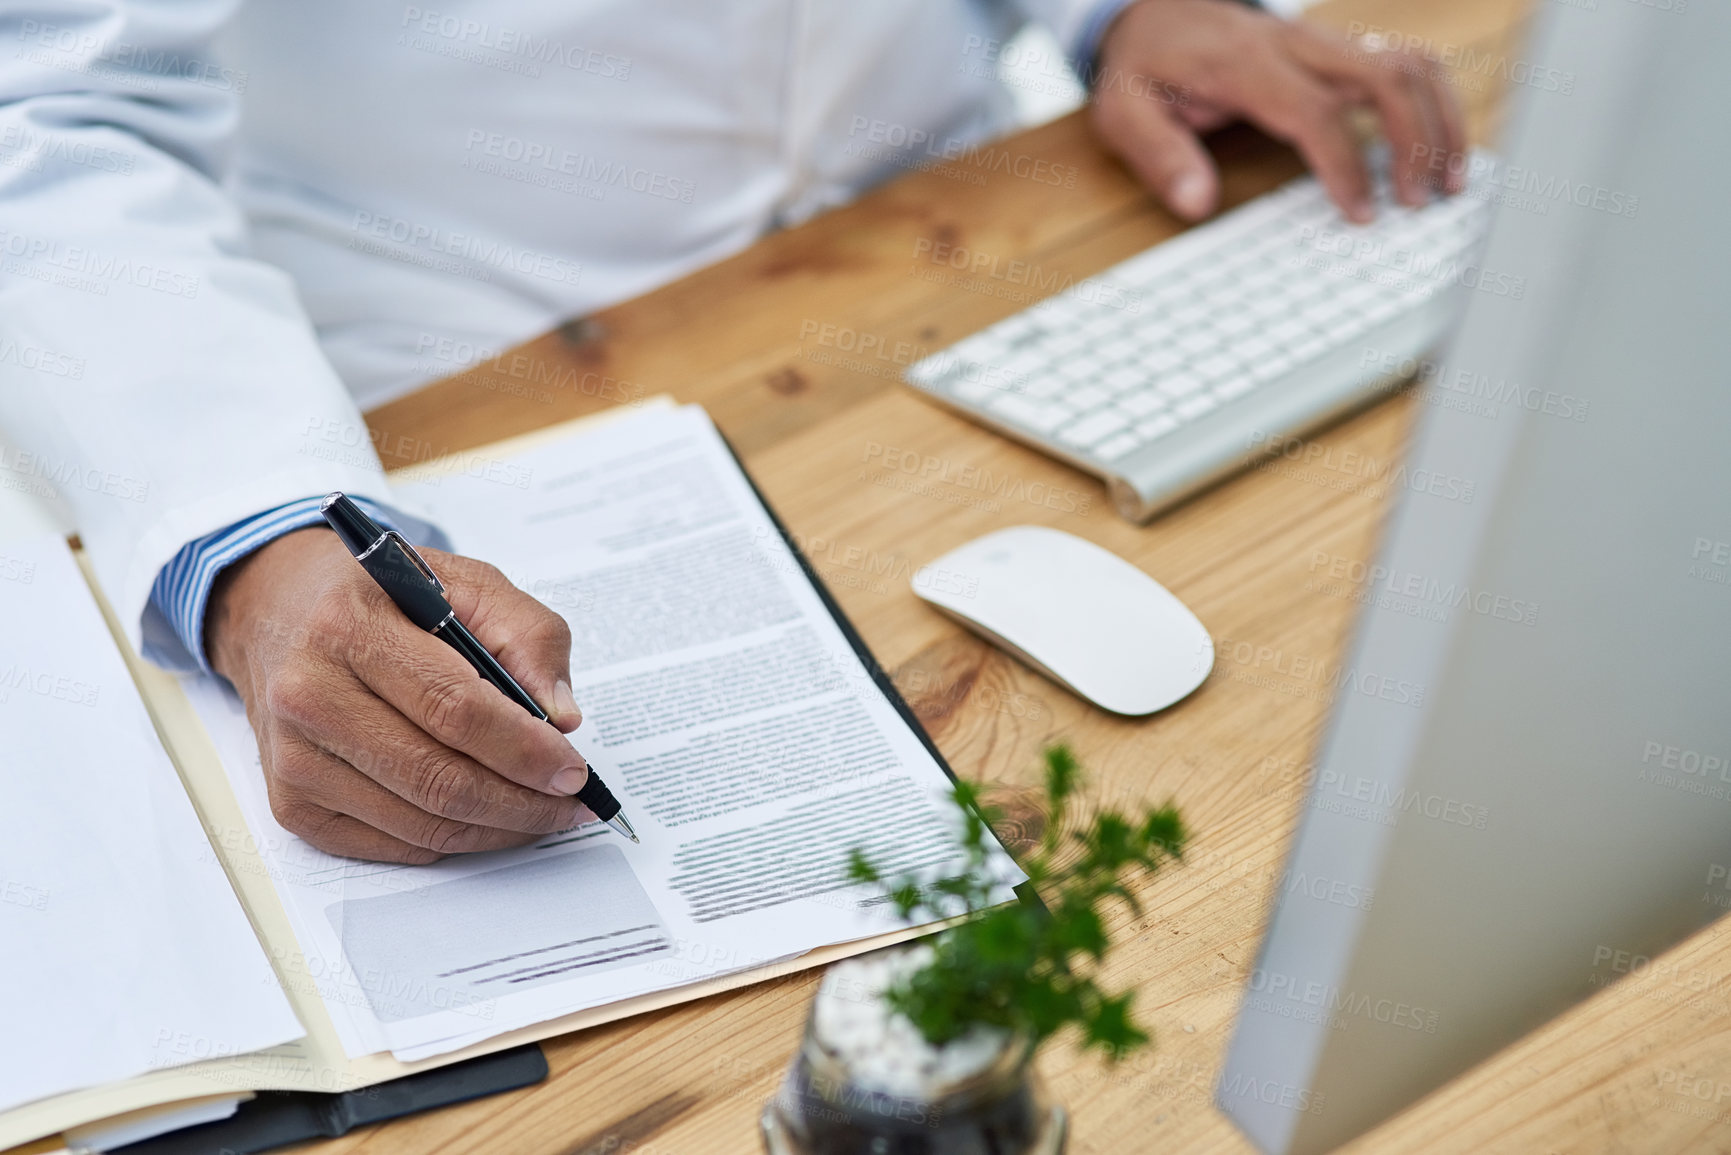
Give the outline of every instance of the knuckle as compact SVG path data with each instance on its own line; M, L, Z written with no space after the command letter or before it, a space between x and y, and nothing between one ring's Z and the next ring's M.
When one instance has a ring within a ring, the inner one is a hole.
M347 635L357 618L354 595L349 588L341 588L319 597L307 614L306 622L309 637L322 638L340 638Z
M272 815L279 824L292 833L298 833L300 805L283 797L280 791L273 789L269 791L269 804Z
M511 584L502 571L490 563L481 560L460 555L447 555L446 568L452 571L455 577L461 582L490 589Z
M273 795L271 799L272 814L284 829L321 849L327 847L337 816L332 812L293 798L285 799Z
M527 790L518 790L509 798L502 801L498 825L503 828L538 834L550 833L564 828L571 823L564 820L566 814L575 814L575 805L569 801Z
M1301 98L1300 107L1302 118L1314 127L1332 127L1346 112L1348 102L1342 94L1330 88L1319 88Z
M479 684L474 678L452 676L438 679L426 688L424 698L426 719L430 731L448 745L464 748L478 738L485 724L483 707L475 691Z
M1196 58L1186 63L1186 84L1205 99L1234 98L1246 94L1248 77L1256 75L1255 69L1246 67L1245 60L1254 60L1264 69L1272 64L1267 46L1246 37L1198 54Z
M572 800L562 800L550 798L540 808L540 812L533 816L535 820L529 825L529 829L538 834L549 834L569 829L577 824L579 804Z
M301 725L316 724L323 711L323 696L315 678L303 670L292 666L279 672L268 681L263 696L267 713Z
M497 782L488 792L491 796L487 810L488 824L503 829L536 834L552 832L564 828L560 821L561 814L568 810L574 813L574 806L558 798L509 783Z
M460 853L470 849L477 845L482 832L481 828L465 822L436 816L428 816L414 841L421 847L437 855Z
M1397 106L1408 115L1415 115L1431 90L1430 84L1423 76L1415 75L1403 70L1396 72L1388 89L1386 103Z
M469 768L459 760L442 754L433 754L422 761L417 778L417 790L420 807L432 814L460 821L467 821L475 817L485 804L474 786Z

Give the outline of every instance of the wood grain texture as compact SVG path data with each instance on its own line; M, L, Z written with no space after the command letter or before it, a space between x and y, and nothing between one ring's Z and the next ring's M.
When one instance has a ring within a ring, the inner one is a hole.
M1197 834L1190 859L1145 890L1145 916L1113 927L1124 944L1110 977L1135 984L1159 1046L1113 1070L1055 1044L1042 1058L1043 1073L1073 1114L1072 1153L1249 1151L1209 1098L1302 798L1302 773L1323 722L1355 611L1350 592L1316 581L1316 555L1369 559L1416 402L1401 395L1314 438L1326 460L1274 460L1139 528L1116 518L1098 482L937 409L896 383L904 365L1032 302L1003 282L939 283L921 242L962 245L1000 261L1026 261L1055 279L1088 276L1178 230L1072 116L994 146L1046 161L1067 176L1055 187L966 162L910 174L849 205L664 288L572 324L369 415L391 465L478 445L657 392L705 405L958 771L985 780L1022 816L1011 838L1038 824L1026 807L1043 744L1068 739L1091 772L1091 798L1100 805L1176 799ZM1703 1152L1731 1149L1731 1048L1725 1047L1731 943L1709 931L1667 955L1667 972L1613 986L1432 1095L1349 1148L1355 1152ZM553 1076L540 1087L354 1133L320 1152L735 1154L759 1149L754 1122L795 1047L817 977L795 976L547 1043ZM1149 720L1110 719L968 635L920 603L907 588L910 570L972 536L1016 522L1058 526L1122 554L1164 582L1208 624L1221 652L1213 676L1191 699ZM1339 0L1315 11L1319 22L1357 32L1372 24L1493 58L1519 59L1525 0ZM1215 138L1229 204L1257 195L1300 170L1292 154L1254 133L1235 129ZM1500 106L1496 68L1455 78L1480 140L1495 128Z

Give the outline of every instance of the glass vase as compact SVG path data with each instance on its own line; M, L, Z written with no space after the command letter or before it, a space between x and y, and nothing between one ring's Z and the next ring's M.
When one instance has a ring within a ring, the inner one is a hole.
M892 1095L866 1087L854 1078L839 1055L821 1042L812 1017L782 1085L764 1108L760 1126L768 1155L1058 1155L1066 1146L1067 1119L1063 1109L1051 1103L1032 1064L1033 1048L1023 1040L1008 1038L992 1063L974 1074L937 1086L928 1096Z

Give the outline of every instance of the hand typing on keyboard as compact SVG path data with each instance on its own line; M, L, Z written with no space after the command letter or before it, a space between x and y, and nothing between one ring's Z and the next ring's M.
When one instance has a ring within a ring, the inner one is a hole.
M1367 223L1375 212L1371 179L1346 118L1355 107L1373 107L1391 146L1394 196L1405 206L1423 205L1435 187L1452 194L1462 189L1460 157L1467 144L1460 112L1437 67L1423 58L1362 40L1350 41L1222 0L1137 0L1115 19L1104 36L1091 82L1094 122L1100 135L1179 217L1194 221L1212 212L1218 200L1219 176L1196 134L1241 117L1296 147L1337 206L1353 222Z
M1386 394L1387 386L1412 370L1448 329L1466 292L1519 297L1523 280L1479 263L1476 251L1487 217L1489 159L1476 154L1454 168L1471 178L1463 194L1413 207L1400 204L1381 149L1371 190L1381 209L1367 225L1344 221L1317 178L1302 177L1095 275L910 367L908 380L947 404L1106 479L1115 507L1139 521L1316 425Z

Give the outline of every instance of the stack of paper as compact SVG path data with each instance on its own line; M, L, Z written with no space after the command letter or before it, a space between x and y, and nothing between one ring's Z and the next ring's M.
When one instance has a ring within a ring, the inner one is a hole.
M0 1047L0 1110L53 1094L278 1044L303 1034L163 748L105 623L64 540L49 536L0 544L0 859L0 990L6 991L5 1045Z
M917 934L895 920L881 893L845 881L848 850L862 846L887 870L940 872L957 857L946 772L789 548L703 411L662 405L604 423L556 430L418 470L399 484L399 498L442 524L463 552L492 561L571 625L573 687L586 719L573 739L624 802L644 842L635 846L598 824L547 837L526 848L407 867L329 857L280 827L272 814L256 741L233 691L210 679L177 680L123 655L64 541L49 535L0 549L0 985L11 997L0 1061L0 1147L168 1102L219 1112L237 1095L268 1088L341 1091L672 1003ZM1005 856L1003 899L1019 875Z

